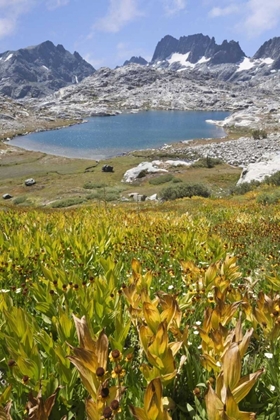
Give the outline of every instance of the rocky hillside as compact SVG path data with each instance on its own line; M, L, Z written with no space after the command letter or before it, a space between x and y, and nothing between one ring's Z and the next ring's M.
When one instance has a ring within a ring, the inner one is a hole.
M102 68L77 85L70 86L62 89L49 97L32 103L37 113L43 110L50 115L65 119L76 117L84 118L97 115L112 115L125 111L136 112L140 110L160 109L165 110L227 110L231 112L244 111L244 114L230 125L242 125L244 119L246 126L257 127L260 122L259 114L265 115L274 109L278 109L280 80L278 73L250 82L236 83L221 81L199 72L180 72L148 66L132 64L116 69ZM278 114L270 113L270 121L273 125Z
M78 83L86 77L94 73L95 69L88 63L76 52L72 54L64 49L62 45L55 46L52 42L47 41L39 45L22 49L15 51L10 51L0 54L0 93L7 96L18 99L26 97L40 97L45 96L63 87L74 83Z

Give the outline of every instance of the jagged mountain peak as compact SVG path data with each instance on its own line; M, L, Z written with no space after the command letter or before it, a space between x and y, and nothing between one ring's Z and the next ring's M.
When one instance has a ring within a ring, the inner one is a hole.
M246 56L240 47L239 43L233 40L228 42L227 40L223 41L221 45L216 44L215 38L200 33L192 35L183 36L177 39L169 35L165 36L157 45L152 60L152 62L167 60L172 57L173 54L179 54L186 55L186 61L193 64L204 58L208 60L210 64L236 63Z
M137 56L133 56L129 59L131 60L126 60L123 65L124 66L131 64L135 64L146 65L148 64L147 60L146 60L142 57L141 56L135 57Z
M266 58L278 59L280 56L280 37L275 37L265 42L258 50L255 54L253 58L255 59Z
M82 80L86 77L94 73L95 69L88 63L77 53L72 54L63 47L60 43L56 46L48 40L43 43L14 51L10 51L0 54L0 93L14 98L35 97L43 96L52 93L60 88Z

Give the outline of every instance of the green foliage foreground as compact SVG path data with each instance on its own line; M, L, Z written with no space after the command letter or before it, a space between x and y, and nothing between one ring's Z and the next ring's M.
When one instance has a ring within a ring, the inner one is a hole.
M278 251L280 215L276 207L263 214L259 207L222 206L197 199L196 210L181 215L166 208L140 212L139 207L129 212L117 207L81 209L64 212L2 211L0 217L0 277L1 281L0 304L0 369L2 377L0 388L0 419L124 419L155 420L184 419L254 419L257 412L259 419L277 420L280 416L280 359L279 338L280 334L279 257ZM240 268L237 263L234 253L238 255Z

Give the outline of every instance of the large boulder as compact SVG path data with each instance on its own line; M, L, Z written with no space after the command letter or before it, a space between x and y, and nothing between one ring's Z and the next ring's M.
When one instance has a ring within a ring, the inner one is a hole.
M36 182L33 178L32 178L27 179L25 181L25 185L27 186L31 186L37 183Z
M9 199L13 198L12 197L12 195L8 193L5 194L1 197L6 200Z
M139 179L146 175L150 173L165 172L169 172L165 169L161 168L159 168L157 164L158 162L152 161L154 162L144 162L140 163L137 167L130 169L126 171L123 177L123 182L131 183L138 179Z
M244 183L249 183L254 180L260 182L264 180L268 176L272 175L280 170L280 153L275 155L268 155L264 156L262 162L252 163L245 168L243 170L239 180L238 181L237 185Z

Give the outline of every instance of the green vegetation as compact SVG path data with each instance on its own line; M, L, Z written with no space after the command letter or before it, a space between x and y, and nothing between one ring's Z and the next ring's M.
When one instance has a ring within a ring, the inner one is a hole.
M258 195L257 200L258 203L265 205L267 205L279 203L280 199L280 190L275 190L277 191L269 192L264 192Z
M208 156L205 158L201 158L195 162L192 166L194 167L203 168L213 168L217 165L218 165L222 164L222 160L218 158L213 158Z
M163 175L157 176L149 180L149 183L152 185L159 185L172 181L174 177L173 176L173 175L168 173Z
M87 182L83 185L84 190L85 189L97 189L106 187L106 184L105 183L97 182L96 183L91 181L89 181Z
M0 215L0 418L4 420L69 420L129 420L182 420L253 419L276 420L280 417L280 255L279 173L260 183L242 184L234 189L241 170L205 158L197 166L174 168L166 175L146 176L133 185L120 182L124 172L141 161L141 157L119 157L113 162L114 174L101 173L101 164L27 153L23 155L4 156L0 168L0 183L3 193L8 189L15 198L4 203ZM165 202L119 202L122 196L136 191L140 194L159 194ZM36 176L36 185L27 189L22 181L29 176ZM45 210L23 208L30 202L45 206Z
M172 186L163 189L160 195L163 200L173 200L186 197L190 198L194 196L206 197L210 197L211 193L209 189L205 186L201 184L193 184L191 185L183 183L180 183L180 185Z
M13 199L13 204L18 205L25 203L26 204L27 197L25 196L19 196Z
M231 188L231 194L238 195L243 195L249 192L254 190L258 187L259 187L261 183L258 181L253 181L249 182L245 182L235 186L236 187Z
M262 139L267 138L267 132L265 130L259 129L257 129L252 131L252 137L257 140L258 139Z
M233 419L254 418L253 412L262 420L277 420L280 408L280 254L279 206L272 204L263 212L257 200L249 197L242 205L238 200L194 198L190 200L169 201L156 206L151 203L134 203L61 210L27 210L16 208L0 212L0 324L0 369L2 376L0 395L0 416L4 419L20 420L24 418L93 420L110 419L179 420L183 419L212 420L220 417Z
M84 200L85 199L76 197L74 198L69 198L56 201L51 204L51 207L54 208L63 208L78 205L84 202Z
M264 182L270 185L279 186L280 186L280 171L277 171L277 172L268 177L265 178Z

